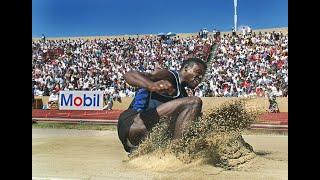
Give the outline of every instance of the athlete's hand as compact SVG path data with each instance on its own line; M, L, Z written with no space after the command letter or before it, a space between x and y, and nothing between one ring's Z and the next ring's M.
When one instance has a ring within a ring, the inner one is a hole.
M148 87L149 91L154 92L156 92L160 94L163 93L167 92L170 96L171 95L175 92L175 89L174 89L172 84L169 81L165 80L162 80L154 82Z

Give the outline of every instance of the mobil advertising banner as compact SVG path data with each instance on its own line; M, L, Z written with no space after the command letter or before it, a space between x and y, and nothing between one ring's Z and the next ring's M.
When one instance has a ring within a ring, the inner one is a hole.
M103 91L60 91L59 94L59 110L102 110L103 108Z

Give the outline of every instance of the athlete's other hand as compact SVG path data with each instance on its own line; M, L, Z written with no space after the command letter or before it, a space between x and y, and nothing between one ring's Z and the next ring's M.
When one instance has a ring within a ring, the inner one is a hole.
M175 90L173 87L173 86L169 81L165 80L162 80L154 82L148 87L149 91L154 92L156 92L160 94L164 93L168 93L170 95L174 94Z

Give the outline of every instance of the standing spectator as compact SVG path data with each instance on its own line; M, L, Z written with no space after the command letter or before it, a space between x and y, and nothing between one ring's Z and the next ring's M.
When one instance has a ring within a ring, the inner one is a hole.
M202 35L203 37L201 38L206 39L207 39L208 35L207 37L208 33L208 31L205 27L202 31Z
M235 36L236 36L236 33L235 28L232 28L232 35Z
M44 34L43 33L41 39L43 43L46 41L46 38Z
M269 90L267 95L269 103L268 113L269 112L274 113L278 113L280 112L279 109L278 105L276 101L276 95L271 91L273 90Z

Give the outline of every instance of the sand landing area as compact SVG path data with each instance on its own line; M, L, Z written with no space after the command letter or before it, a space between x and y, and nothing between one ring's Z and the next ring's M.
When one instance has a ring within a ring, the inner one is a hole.
M200 162L196 162L188 164L184 164L176 158L169 155L160 158L147 156L137 158L130 161L117 136L117 131L75 130L77 129L46 129L32 128L32 179L72 179L88 179L92 180L113 179L211 179L267 179L269 180L288 179L288 135L282 135L263 134L259 135L243 135L244 139L252 146L258 156L237 170L227 170Z

